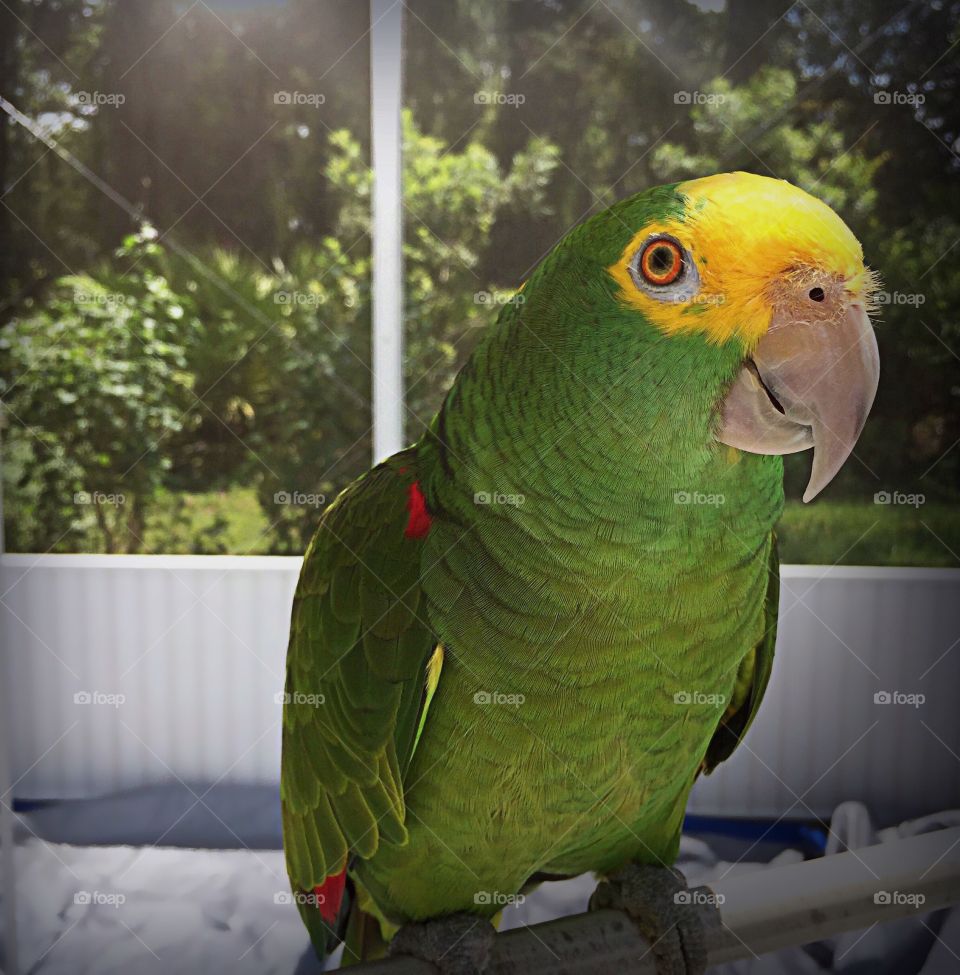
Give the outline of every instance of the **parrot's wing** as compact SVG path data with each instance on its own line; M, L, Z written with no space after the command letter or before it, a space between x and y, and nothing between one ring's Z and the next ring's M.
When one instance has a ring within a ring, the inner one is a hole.
M295 891L315 892L320 914L333 926L339 913L348 854L370 858L382 841L406 842L402 773L411 755L422 713L429 702L425 678L431 656L442 654L426 622L420 586L420 553L429 522L413 472L413 455L408 451L392 457L347 488L325 513L305 556L293 605L287 663L281 775L282 820L287 868ZM439 663L434 658L430 680L434 687Z
M764 632L758 645L745 656L738 670L733 697L709 745L701 769L708 773L731 755L748 730L758 710L769 681L772 668L776 638L779 597L779 561L776 538L772 534L768 567L769 578L764 607Z

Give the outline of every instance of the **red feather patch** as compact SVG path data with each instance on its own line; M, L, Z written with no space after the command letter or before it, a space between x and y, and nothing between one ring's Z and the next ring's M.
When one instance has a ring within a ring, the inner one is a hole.
M322 885L316 886L313 891L317 901L318 908L323 918L332 926L336 923L339 912L344 890L346 873L346 867L340 873L328 876Z
M404 534L409 538L424 538L428 533L431 526L431 518L427 510L425 499L419 485L419 482L415 481L409 487L409 496L407 507L409 518Z

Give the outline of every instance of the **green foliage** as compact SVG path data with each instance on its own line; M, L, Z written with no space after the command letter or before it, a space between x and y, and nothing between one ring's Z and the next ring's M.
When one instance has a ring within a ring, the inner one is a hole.
M172 533L166 544L153 526L151 505L161 492L206 492L244 483L254 489L268 523L263 527L269 551L302 553L322 506L370 464L369 172L359 142L343 129L331 133L326 176L339 209L334 234L267 264L247 254L215 248L198 255L163 248L150 228L127 239L112 261L84 275L59 278L42 304L28 301L31 312L16 320L6 341L14 355L8 399L13 419L6 472L14 548L138 550L144 545L182 546L186 512L166 500L155 515ZM486 237L501 208L533 213L544 206L544 191L556 159L556 149L541 140L532 141L505 173L489 151L470 142L457 150L418 132L408 115L405 130L408 201L408 368L412 393L407 434L417 437L457 365L460 340L494 319L502 290L480 279L475 269ZM222 511L187 547L199 551L218 551L236 535ZM73 495L124 497L123 504L73 505ZM419 208L429 215L430 227L415 218Z
M13 0L0 6L0 92L163 232L156 242L130 232L130 214L19 124L0 125L0 299L7 540L13 550L233 550L300 552L319 514L316 506L275 502L275 497L332 496L369 463L369 106L366 5L320 0L185 10L170 0ZM960 61L949 54L960 15L960 0L931 4L830 0L772 15L762 0L716 4L545 0L506 4L471 0L407 0L404 101L407 435L418 436L483 327L566 229L592 212L652 184L743 168L788 179L829 201L852 226L885 284L877 331L883 366L878 400L853 458L802 521L813 525L829 501L864 506L878 490L923 492L930 513L957 496L960 466L960 386L954 378L960 345L956 145L960 124ZM905 532L912 549L883 544L862 558L939 559L901 514L882 522ZM847 535L801 531L789 558L839 556ZM255 544L235 528L255 495L265 519ZM808 456L787 457L787 491L795 497L806 479ZM125 495L123 506L73 504L82 490ZM879 105L878 90L923 97ZM95 93L124 96L121 104L92 104ZM311 96L284 104L280 90ZM73 301L81 286L94 300Z
M884 371L874 412L883 418L883 425L868 424L863 453L885 486L894 485L905 491L919 491L944 500L955 497L960 478L960 454L953 448L960 434L960 383L956 382L960 344L960 275L956 269L955 246L960 237L960 223L954 214L945 213L929 218L918 217L912 225L885 232L880 217L870 234L874 259L883 276L883 302L878 311L877 334Z
M704 87L699 104L694 104L690 112L693 138L682 143L664 140L653 152L654 164L666 181L693 178L729 168L729 162L740 155L747 138L754 158L750 168L765 175L786 179L825 200L852 223L871 215L877 199L871 183L884 158L872 157L849 143L845 132L836 128L830 112L804 120L800 125L768 125L770 119L784 116L797 97L798 79L786 69L769 67L759 70L748 82L737 87L722 77ZM762 133L758 139L750 138L755 133Z
M173 554L265 554L270 552L272 541L269 531L269 524L254 490L243 487L234 487L227 490L192 493L162 490L158 494L151 508L146 535L145 551Z
M533 138L513 157L510 168L504 172L491 150L471 141L459 153L439 139L418 133L407 111L404 126L406 215L405 228L406 337L407 431L411 439L419 436L440 404L441 397L472 348L479 329L495 321L501 303L512 295L521 281L493 282L482 277L481 259L498 216L505 212L533 219L547 208L546 190L557 164L558 148L543 139Z
M521 283L515 280L502 285L483 279L479 265L497 217L506 212L531 218L546 211L546 190L558 161L558 148L545 140L533 137L514 157L506 172L489 149L470 141L458 151L442 140L419 132L409 111L404 114L405 265L407 414L405 419L410 439L417 437L439 405L443 393L471 347L472 330L492 322L500 304ZM337 229L340 241L352 242L369 234L371 175L355 138L343 130L330 137L331 155L326 171L327 180L342 203Z
M172 291L166 278L143 263L157 252L150 228L124 242L120 255L133 265L123 274L108 266L95 275L68 275L58 280L42 306L29 302L25 315L14 321L1 342L13 365L3 390L7 410L15 422L11 429L11 454L24 459L28 448L41 465L43 490L30 492L35 497L34 523L41 532L40 544L66 531L74 522L99 524L105 550L137 550L142 542L144 509L171 464L170 456L158 448L167 436L180 430L182 416L191 399L192 375L188 370L184 342L199 326L190 303ZM33 476L33 464L21 459L21 482Z

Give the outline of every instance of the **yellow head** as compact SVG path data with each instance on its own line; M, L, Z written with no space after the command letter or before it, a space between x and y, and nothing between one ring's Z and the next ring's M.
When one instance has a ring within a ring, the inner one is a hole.
M701 331L712 342L723 343L735 337L751 348L778 318L812 322L839 321L851 302L869 308L876 277L864 266L861 244L837 214L820 200L782 180L739 172L715 175L682 183L676 189L684 202L681 215L653 221L635 233L617 261L607 269L619 286L619 298L666 332ZM661 286L644 287L638 260L645 243L662 237L677 243L688 266L686 287L672 295Z

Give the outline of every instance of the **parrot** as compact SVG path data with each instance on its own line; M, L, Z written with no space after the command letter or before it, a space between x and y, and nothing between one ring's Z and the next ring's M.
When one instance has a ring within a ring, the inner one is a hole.
M285 859L294 898L317 953L324 958L342 941L344 966L393 954L423 958L445 975L490 971L499 913L542 882L592 873L599 879L590 908L621 910L651 943L658 973L701 973L706 965L704 923L675 864L689 790L736 750L754 719L771 676L777 625L779 572L775 527L784 505L783 455L813 448L806 502L827 486L851 454L871 408L879 380L879 353L871 320L878 283L853 232L827 203L782 179L733 171L659 186L617 202L569 230L535 268L479 339L420 439L356 479L325 509L304 557L292 607L284 692L280 796Z

